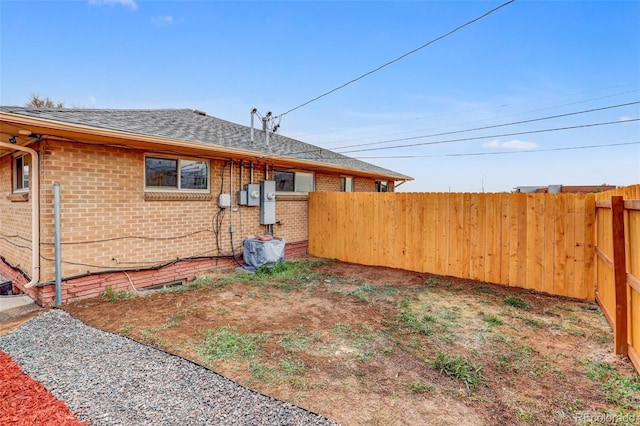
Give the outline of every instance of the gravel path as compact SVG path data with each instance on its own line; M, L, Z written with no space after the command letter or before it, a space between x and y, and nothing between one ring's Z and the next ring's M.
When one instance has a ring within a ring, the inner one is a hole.
M56 397L65 401L71 410L82 420L91 420L93 426L108 425L338 425L333 421L301 408L251 390L205 368L184 359L141 344L127 338L90 327L61 310L53 309L25 323L13 332L0 336L0 349L10 355L32 378L43 383Z

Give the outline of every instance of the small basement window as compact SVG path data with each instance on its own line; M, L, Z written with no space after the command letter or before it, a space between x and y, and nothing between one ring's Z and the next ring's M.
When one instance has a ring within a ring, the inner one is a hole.
M315 177L314 173L304 172L296 172L274 171L274 177L276 184L276 191L281 192L295 192L306 193L314 191L314 187Z
M154 191L161 190L176 190L200 192L209 190L209 162L205 161L179 158L154 157L148 156L145 159L145 189Z
M165 290L176 289L177 287L184 286L185 282L184 280L176 280L178 281L174 281L156 285L148 287L141 289L141 291Z

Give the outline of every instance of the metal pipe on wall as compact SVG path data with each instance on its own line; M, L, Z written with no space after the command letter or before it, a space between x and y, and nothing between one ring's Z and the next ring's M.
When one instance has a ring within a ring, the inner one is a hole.
M62 274L61 269L61 244L60 221L60 184L56 181L53 185L54 197L54 242L55 264L55 301L56 305L62 305L61 284L61 278Z

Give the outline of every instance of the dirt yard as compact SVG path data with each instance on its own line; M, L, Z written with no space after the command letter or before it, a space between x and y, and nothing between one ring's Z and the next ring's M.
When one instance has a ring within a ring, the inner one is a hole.
M285 264L270 273L219 275L199 278L191 286L137 294L108 292L106 296L65 305L64 309L90 325L127 336L200 363L251 388L327 416L347 425L582 424L640 424L640 380L629 361L612 355L612 333L596 304L543 295L515 288L378 267L368 267L337 262L304 260Z

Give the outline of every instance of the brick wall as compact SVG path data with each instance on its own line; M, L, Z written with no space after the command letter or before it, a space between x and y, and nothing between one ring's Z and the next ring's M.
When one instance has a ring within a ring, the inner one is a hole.
M340 175L331 175L320 173L315 173L315 191L320 192L327 192L340 191Z
M232 238L235 254L241 254L243 237L250 235L265 234L266 227L259 224L259 207L238 206L236 192L250 181L250 170L246 162L241 173L238 163L234 163L233 174L228 160L210 159L210 193L144 192L144 151L54 140L40 142L41 212L41 282L46 284L54 281L54 248L53 183L60 183L63 300L100 295L109 284L115 289L125 289L133 279L136 288L177 280L191 279L196 275L224 264L229 267L233 261L228 259L186 260L151 271L147 269L164 265L179 259L212 256L229 256L232 252ZM30 272L31 264L30 202L18 202L6 198L12 191L11 156L0 158L0 239L0 253L10 263ZM306 195L277 196L276 219L281 223L274 225L274 232L287 240L287 253L305 254L308 235L308 199ZM339 174L316 173L316 191L339 191ZM44 305L53 299L53 285L46 285L26 291ZM374 180L356 177L354 184L356 191L373 190ZM218 195L222 192L231 194L232 207L221 211L218 206ZM265 177L264 164L254 167L253 182L257 183ZM6 263L0 266L7 276L17 275ZM24 283L16 279L17 288L24 291ZM131 271L127 276L119 270ZM16 244L26 246L17 249ZM233 225L233 236L229 228Z
M371 179L362 178L358 177L354 177L354 191L357 192L371 192L375 191L375 181Z

